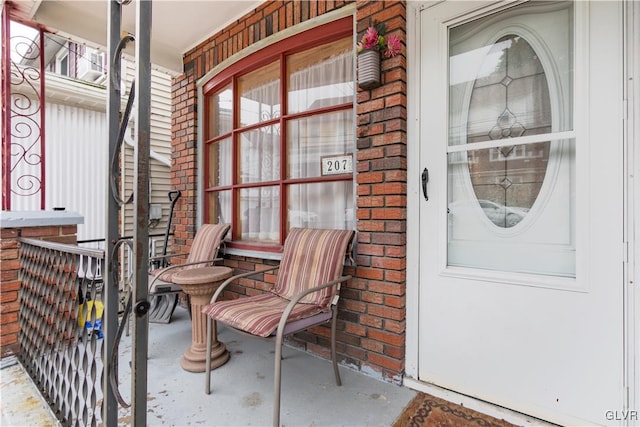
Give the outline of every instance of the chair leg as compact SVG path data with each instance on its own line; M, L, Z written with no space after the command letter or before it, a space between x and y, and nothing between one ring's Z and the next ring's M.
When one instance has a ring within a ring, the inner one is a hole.
M275 352L274 384L274 395L273 418L273 427L279 427L280 419L280 408L281 386L281 372L282 350L282 346L283 338L282 334L279 330L276 337Z
M336 334L337 312L337 307L333 307L333 311L331 327L331 355L334 372L337 386L341 386L341 380L337 362L336 351Z
M210 383L211 369L212 335L212 327L216 328L217 326L211 318L207 315L206 338L206 354L205 377L205 393L210 395Z

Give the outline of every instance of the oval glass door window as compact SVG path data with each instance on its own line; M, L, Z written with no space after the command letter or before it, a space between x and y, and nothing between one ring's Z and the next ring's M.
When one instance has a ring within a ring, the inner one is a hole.
M467 143L513 138L551 132L551 107L548 82L542 65L531 45L521 36L511 34L500 38L487 52L478 77L474 82L469 101L467 128ZM546 174L550 147L550 142L539 142L534 144L504 146L483 150L471 150L467 152L471 184L480 207L489 220L498 227L509 228L521 222L536 201Z

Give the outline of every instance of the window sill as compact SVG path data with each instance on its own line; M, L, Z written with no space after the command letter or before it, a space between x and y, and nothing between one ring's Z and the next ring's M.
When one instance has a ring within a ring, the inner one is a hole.
M226 255L232 255L243 256L247 257L280 261L282 257L282 252L273 252L254 250L226 247L224 253Z

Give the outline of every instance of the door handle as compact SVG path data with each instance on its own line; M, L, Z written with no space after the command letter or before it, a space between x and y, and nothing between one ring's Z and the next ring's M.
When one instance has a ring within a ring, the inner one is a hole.
M426 201L428 201L427 184L429 180L429 176L428 169L424 168L423 172L421 177L423 194Z

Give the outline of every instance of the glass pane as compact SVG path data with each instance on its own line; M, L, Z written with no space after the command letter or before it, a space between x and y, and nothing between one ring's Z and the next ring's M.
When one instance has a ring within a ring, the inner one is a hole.
M232 144L230 138L226 138L215 143L207 144L208 156L208 168L206 169L208 174L208 188L222 186L231 185L232 169Z
M354 143L354 119L352 109L314 116L288 122L287 132L288 142L288 178L298 178L317 177L321 175L321 157L333 156L352 155Z
M227 87L209 97L209 108L208 139L230 132L232 130L233 118L233 93L231 87L227 85Z
M354 208L353 181L336 181L308 184L292 185L288 187L288 228L297 227L318 228L351 229L355 227L354 214Z
M503 14L505 28L514 19L537 19L547 23L550 34L558 34L558 40L554 40L555 46L544 51L534 35L506 34L493 41L484 41L485 37L467 37L487 24L489 17L450 29L449 93L450 97L450 124L449 145L455 145L481 141L498 140L535 134L572 130L572 84L572 7L569 1L562 7L555 5L536 9L528 5L513 8L490 18L493 23ZM567 24L559 32L558 23Z
M232 223L231 211L232 203L231 191L221 191L217 192L210 192L206 193L206 200L208 208L208 223Z
M240 126L246 126L273 119L279 117L281 112L280 89L280 63L277 61L243 76L238 79L238 89L240 96Z
M575 141L571 139L453 153L448 153L448 265L470 267L512 272L533 273L575 277L575 187L574 183ZM543 181L546 175L554 176L554 180ZM539 198L545 202L536 203Z
M293 113L353 102L355 92L354 83L354 61L353 42L352 37L347 38L292 55L287 58L288 90L288 113Z
M240 136L240 170L239 183L267 182L280 179L280 138L278 126L267 126L246 132L243 132Z
M477 200L487 217L497 226L505 228L513 227L522 221L535 202L545 179L549 157L549 141L525 145L519 145L471 151L467 153L470 180Z
M244 241L279 244L280 230L280 192L278 186L271 186L267 187L240 189L240 234L239 238Z

